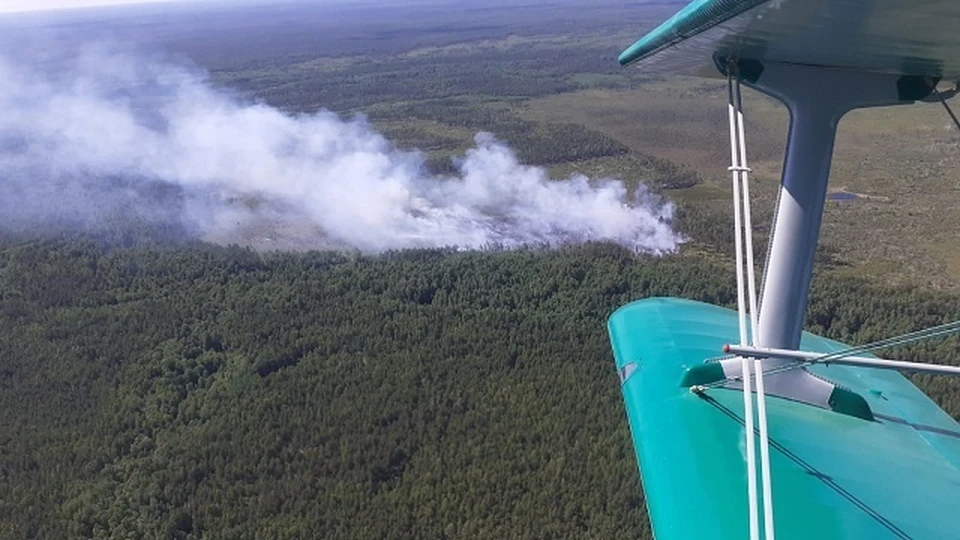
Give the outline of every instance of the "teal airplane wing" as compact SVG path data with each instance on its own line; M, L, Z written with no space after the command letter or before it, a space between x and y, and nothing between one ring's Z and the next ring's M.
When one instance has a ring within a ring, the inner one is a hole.
M898 372L839 366L818 366L809 369L865 397L875 417L871 421L792 401L768 396L767 407L776 534L779 539L850 538L960 538L960 526L954 513L960 486L960 426ZM688 300L657 298L630 303L611 315L608 326L654 534L659 539L747 539L748 535L743 397L739 389L713 388L698 396L680 384L687 369L718 355L723 345L738 340L737 312ZM847 348L842 344L805 333L801 345L804 350L827 353Z
M951 80L960 79L960 34L957 22L960 18L960 3L953 0L695 0L674 16L644 36L620 56L621 65L639 63L645 70L719 76L711 58L733 56L764 61L844 68L863 71L908 75L929 75Z

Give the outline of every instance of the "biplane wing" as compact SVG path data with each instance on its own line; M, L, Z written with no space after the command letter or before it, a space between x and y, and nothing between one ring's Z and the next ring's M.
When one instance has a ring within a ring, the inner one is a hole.
M858 71L910 75L938 76L948 80L960 79L960 3L947 0L696 0L644 36L620 55L619 62L624 65L640 63L644 69L719 77L713 61L716 56L736 56L764 61L833 67Z
M960 538L960 525L953 513L960 498L960 425L898 372L865 367L797 362L770 354L762 363L736 358L719 359L723 345L737 342L756 352L779 351L839 356L848 346L802 332L837 123L849 109L945 98L936 84L960 78L960 2L940 0L696 0L624 51L619 61L651 72L726 77L730 83L730 133L735 194L748 179L738 81L783 101L791 111L791 124L768 260L759 302L750 276L751 301L747 302L743 276L738 274L738 311L679 299L645 299L625 306L610 316L608 327L654 534L658 539L831 538ZM757 393L755 416L750 381L766 378L766 394ZM738 267L752 273L752 263L740 261L742 234L738 228ZM753 479L762 475L763 501Z
M959 538L960 530L954 513L960 493L960 427L900 373L873 369L832 366L810 369L865 397L874 414L873 422L787 399L767 398L775 529L778 539L901 538ZM609 329L653 530L657 539L749 539L743 403L739 390L717 389L698 396L680 384L687 369L718 355L723 345L737 340L737 315L731 310L686 300L659 298L638 301L621 308L610 318ZM801 344L807 351L830 352L846 346L805 333Z

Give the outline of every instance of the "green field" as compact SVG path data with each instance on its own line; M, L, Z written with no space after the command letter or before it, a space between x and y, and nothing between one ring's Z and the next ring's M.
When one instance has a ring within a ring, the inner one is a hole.
M840 124L830 189L863 195L853 202L829 202L824 216L822 241L834 248L843 267L837 271L892 283L915 283L939 289L955 289L958 282L957 248L952 241L960 225L960 213L953 199L960 186L954 167L958 151L957 135L943 109L930 103L852 112ZM729 159L725 130L725 83L678 79L624 91L586 91L535 99L528 104L527 118L578 123L603 133L630 147L696 170L706 181L700 189L671 193L684 204L698 206L719 197L717 211L724 214L729 198L729 179L723 166ZM778 182L789 119L782 105L750 91L746 96L749 157L755 180L755 208L759 221L758 240L765 241Z

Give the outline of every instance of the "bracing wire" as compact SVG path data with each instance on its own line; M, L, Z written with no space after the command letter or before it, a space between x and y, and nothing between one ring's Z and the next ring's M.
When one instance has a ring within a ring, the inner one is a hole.
M751 171L747 163L744 118L742 104L741 86L738 80L735 86L735 92L738 134L737 145L739 149L739 167L741 175L743 193L744 233L750 321L750 343L754 346L758 345L758 306L755 273L751 210L751 201L749 187L749 175Z
M798 369L809 365L813 365L815 362L807 360L795 360L792 362L763 370L764 377ZM703 391L715 388L723 387L732 382L743 381L742 377L734 377L732 378L724 379L717 381L698 385L698 390ZM756 372L751 375L754 380L756 377ZM734 359L737 357L732 357L729 359Z
M960 321L952 322L921 330L904 334L858 346L853 347L830 353L817 358L817 362L822 363L872 351L893 347L928 339L960 333Z
M759 540L759 515L757 493L756 462L754 439L754 424L750 367L750 361L746 358L741 358L741 364L743 383L744 411L745 430L744 428L747 473L749 530L751 540Z
M762 493L764 512L764 524L765 540L775 540L775 531L773 514L772 483L770 466L769 441L765 402L765 390L763 377L762 364L760 360L754 360L754 371L756 375L757 403L760 444L760 454Z
M734 84L734 77L732 72L728 72L728 105L729 129L732 165L729 169L732 173L734 213L735 248L739 334L741 345L747 345L746 304L744 282L743 243L742 228L741 179L739 159L740 155L738 142L737 113L735 109Z
M741 344L755 343L757 330L757 311L756 290L753 263L752 229L749 196L749 180L746 155L741 93L739 76L735 74L735 64L731 63L728 72L728 107L731 154L731 167L733 190L735 246L739 334ZM749 528L751 540L759 540L759 504L757 490L757 468L754 441L753 394L751 388L751 361L742 357L741 362L743 390L745 429L745 441L748 493ZM765 410L762 394L758 394L758 411L764 411L759 418L761 433L766 433ZM765 496L769 490L769 463L761 463L761 469L766 470L763 489ZM746 297L744 269L745 261L749 293L749 305ZM748 308L750 319L749 342L747 327L747 312ZM761 441L761 462L765 458ZM772 532L772 527L768 526L764 529ZM773 540L769 532L766 539Z
M960 320L884 339L858 346L844 349L830 353L824 354L808 360L799 360L772 368L764 370L763 374L768 376L816 364L825 364L856 355L930 339L960 334ZM703 389L725 386L729 381L723 380L701 385ZM732 356L727 357L718 357L712 361L719 361L736 358Z

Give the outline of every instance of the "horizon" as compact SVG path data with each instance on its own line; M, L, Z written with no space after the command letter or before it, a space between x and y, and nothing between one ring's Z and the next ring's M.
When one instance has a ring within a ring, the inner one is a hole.
M9 0L0 5L0 13L25 13L47 11L94 8L101 7L111 7L177 1L181 2L186 0L62 0Z

